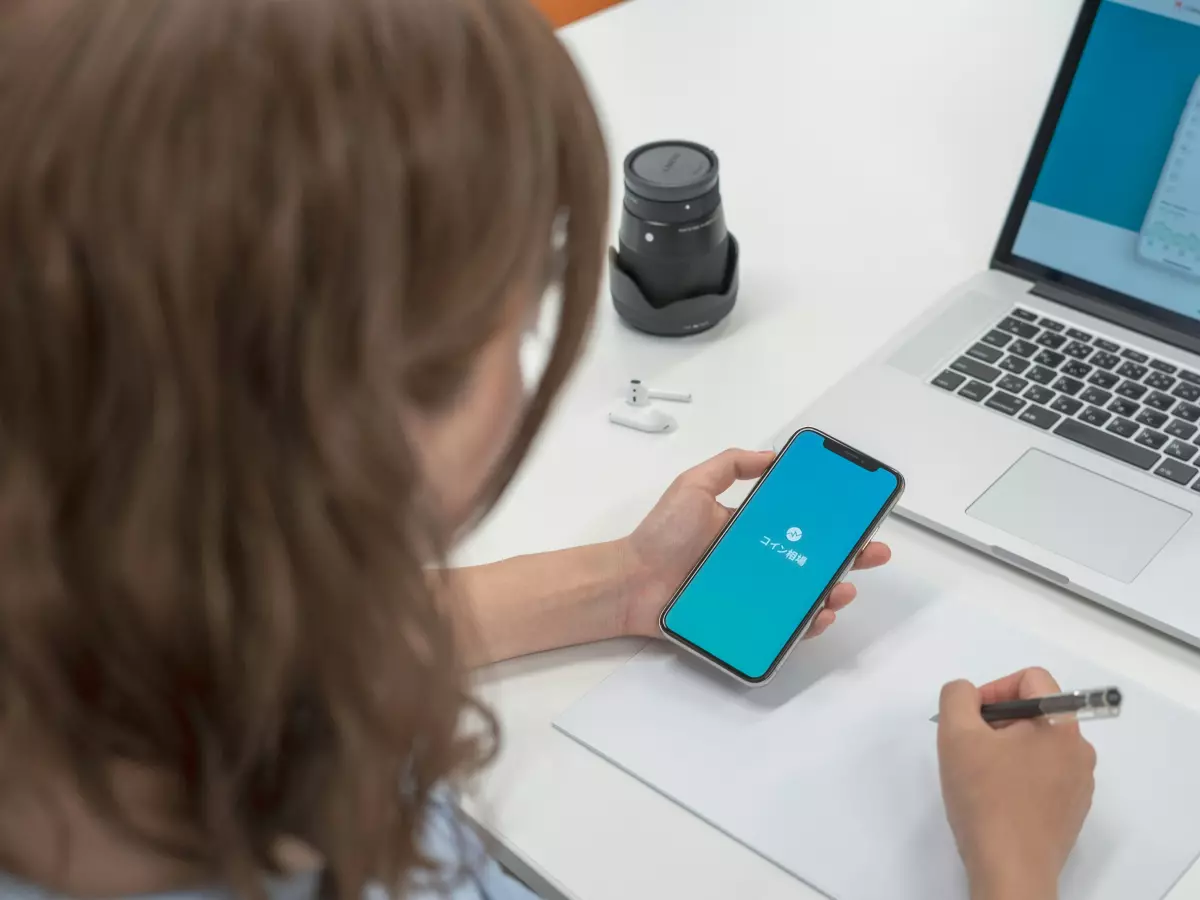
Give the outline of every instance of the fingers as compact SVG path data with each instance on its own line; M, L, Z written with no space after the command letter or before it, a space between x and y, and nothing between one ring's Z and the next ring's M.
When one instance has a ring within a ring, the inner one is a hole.
M982 699L980 691L970 681L960 680L946 684L942 689L939 706L939 732L960 731L989 729L980 714Z
M836 622L836 614L828 606L818 614L809 630L805 635L805 639L810 639L818 637Z
M830 594L826 604L827 610L837 611L845 608L857 597L857 589L853 584L847 583L841 583L834 587Z
M1081 738L1082 747L1081 752L1083 763L1089 770L1094 773L1097 762L1097 753L1090 741Z
M765 473L774 459L774 451L754 451L730 449L683 473L679 480L692 486L701 488L715 497L731 487L736 481L759 478Z
M1051 694L1061 693L1062 689L1058 682L1046 669L1039 667L1033 667L1023 671L1018 686L1018 699L1027 699L1045 696Z
M1029 699L1059 693L1061 689L1055 679L1044 668L1034 667L1024 669L985 685L979 688L983 703L1008 702L1023 699Z
M872 542L861 551L855 561L853 568L858 570L875 568L886 564L891 558L891 551L888 545L878 542Z

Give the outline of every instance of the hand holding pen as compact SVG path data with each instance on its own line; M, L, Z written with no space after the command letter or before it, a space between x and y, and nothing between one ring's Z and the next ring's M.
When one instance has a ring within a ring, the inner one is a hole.
M1026 699L990 702L984 702L980 709L982 720L993 725L1000 725L1022 720L1042 720L1052 724L1119 717L1124 697L1118 688L1111 687L1071 691ZM939 721L939 715L935 715L929 720L935 723Z
M1045 722L1017 721L998 729L985 720L981 709L991 704L1036 703L1063 691L1045 669L1027 669L979 688L965 681L950 683L942 691L937 738L942 789L949 821L965 863L974 896L1054 897L1059 876L1090 808L1094 785L1095 752L1075 721L1062 721L1050 727Z

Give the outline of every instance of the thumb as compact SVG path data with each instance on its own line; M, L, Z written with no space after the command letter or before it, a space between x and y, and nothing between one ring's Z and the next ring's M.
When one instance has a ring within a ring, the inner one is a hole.
M970 681L958 680L946 684L942 689L939 707L939 731L956 731L980 729L989 729L980 714L982 699L980 692Z
M775 454L771 451L752 451L736 449L729 449L684 473L681 477L681 481L702 489L714 497L718 496L731 487L736 481L752 479L762 476L772 463Z

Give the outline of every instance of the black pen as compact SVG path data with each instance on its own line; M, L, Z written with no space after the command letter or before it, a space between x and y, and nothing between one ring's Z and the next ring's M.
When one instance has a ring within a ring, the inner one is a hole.
M1027 719L1047 718L1052 722L1116 717L1120 715L1123 698L1120 690L1114 687L1080 690L1031 699L983 704L980 711L982 719L991 724ZM935 715L930 721L937 722L939 717Z

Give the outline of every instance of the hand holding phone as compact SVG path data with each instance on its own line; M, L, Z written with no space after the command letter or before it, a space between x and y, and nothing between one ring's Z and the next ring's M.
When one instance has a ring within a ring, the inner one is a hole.
M900 497L904 481L896 471L818 431L807 428L795 434L686 579L659 619L664 636L696 653L745 683L762 684L774 673L790 649L816 619L828 597Z

